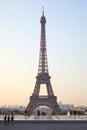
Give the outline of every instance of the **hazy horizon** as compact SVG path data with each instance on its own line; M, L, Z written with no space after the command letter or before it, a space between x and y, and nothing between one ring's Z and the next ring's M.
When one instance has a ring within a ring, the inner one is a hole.
M22 105L26 106L29 102L29 98L32 94L35 86L36 81L35 77L37 76L39 60L40 36L41 25L40 24L40 18L42 14L42 6L44 6L44 13L47 21L46 26L46 37L47 51L48 63L49 73L51 77L51 82L53 90L58 102L61 101L65 104L82 105L87 106L87 100L86 102L87 96L87 1L85 0L56 0L52 1L46 0L42 1L40 0L36 1L34 0L30 1L26 0L14 0L16 1L9 0L7 1L5 0L0 2L0 59L0 106L4 105L15 104ZM43 89L43 85L40 92L44 94L46 93L46 89Z

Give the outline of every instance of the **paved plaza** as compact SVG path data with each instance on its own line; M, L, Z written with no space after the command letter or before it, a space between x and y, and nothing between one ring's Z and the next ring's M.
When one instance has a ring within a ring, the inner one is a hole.
M84 120L82 121L86 120L87 122L87 115L75 115L77 116L71 115L70 116L64 115L60 115L48 116L50 115L43 116L39 116L35 115L27 116L26 117L23 115L15 115L14 118L15 122L17 120L25 120L23 121L27 120L25 121L30 120ZM0 120L3 120L4 116L2 114L0 117Z
M13 124L10 120L9 125L7 122L6 126L4 123L3 116L0 116L0 130L87 130L87 116L32 116L28 117L20 116L15 116Z
M4 122L1 123L0 121L0 130L87 130L87 122L83 121L74 122L72 121L58 121L60 122L56 121L44 121L46 122L42 121L37 121L39 122L35 121L15 121L13 124L9 123L11 124L4 125Z

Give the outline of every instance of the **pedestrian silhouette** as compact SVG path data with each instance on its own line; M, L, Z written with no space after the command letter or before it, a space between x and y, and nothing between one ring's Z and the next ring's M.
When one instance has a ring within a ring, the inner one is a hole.
M9 113L7 119L9 125L10 120L10 116Z
M38 109L37 114L38 112L38 116L40 116L40 111Z
M14 120L14 116L12 111L11 118L12 123Z
M6 125L7 115L5 113L4 120L5 125Z

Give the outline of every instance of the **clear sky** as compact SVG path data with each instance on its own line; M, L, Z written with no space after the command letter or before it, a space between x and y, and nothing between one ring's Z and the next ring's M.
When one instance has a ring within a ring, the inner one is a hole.
M0 105L13 105L17 104L18 105L27 105L29 101L29 97L32 93L35 85L36 80L35 78L37 74L38 68L39 57L40 37L40 19L42 12L42 6L44 6L45 14L47 23L46 24L46 36L47 50L48 60L49 72L51 79L52 86L54 93L57 97L58 101L62 101L62 103L78 105L87 105L87 0L0 0ZM46 86L44 86L44 90L42 86L40 90L45 92L42 94L46 94Z

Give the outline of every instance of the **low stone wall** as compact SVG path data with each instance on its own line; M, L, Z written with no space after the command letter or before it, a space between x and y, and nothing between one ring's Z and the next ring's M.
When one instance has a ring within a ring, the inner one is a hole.
M68 121L70 120L66 121L64 120L60 120L56 121L54 120L48 121L50 120L45 121L47 120L43 120L41 121L37 120L23 121L19 120L17 121L17 120L12 123L11 121L8 125L8 122L5 126L4 121L0 121L0 130L87 130L87 121L81 120L79 121L75 120L71 121L73 120Z

